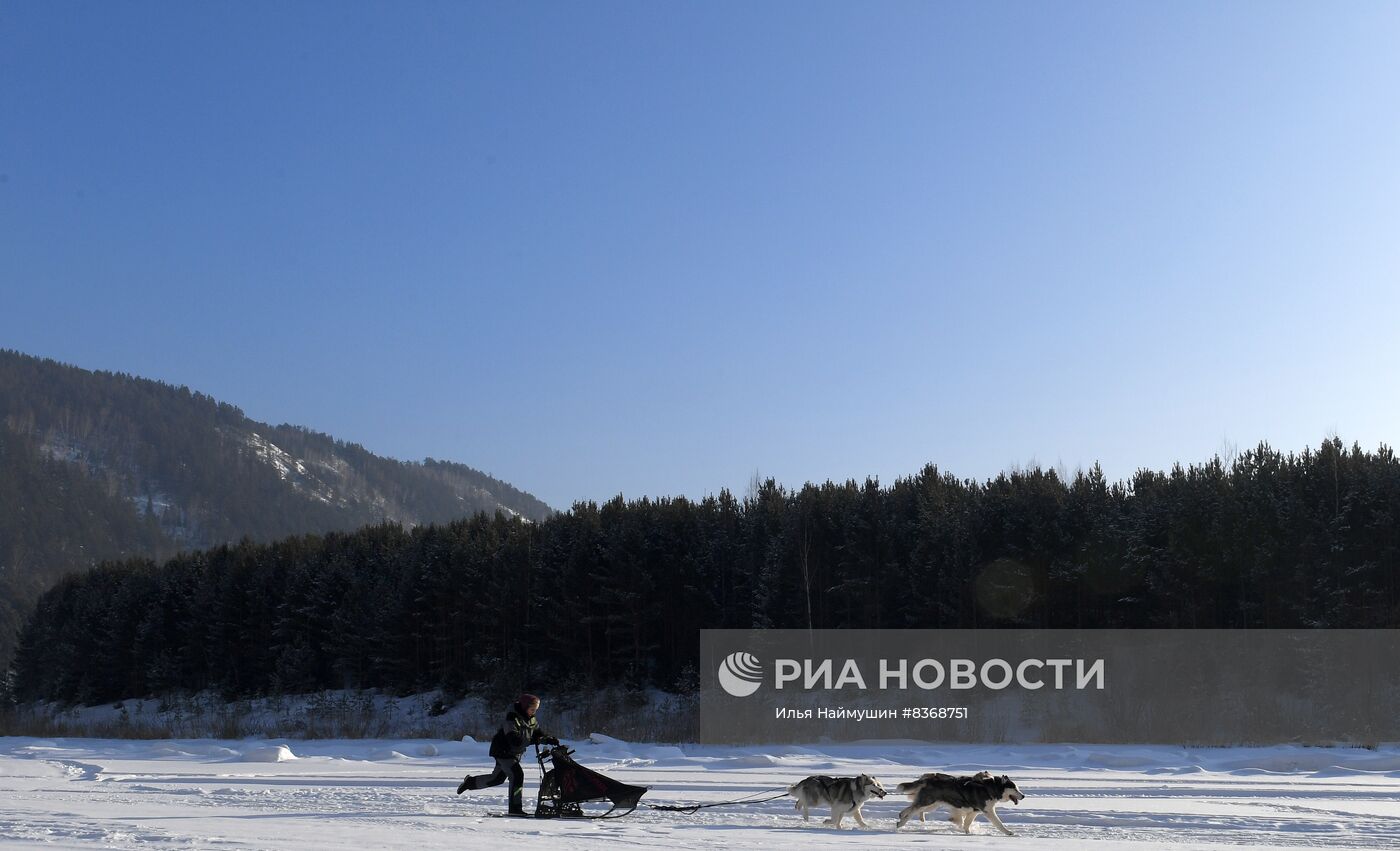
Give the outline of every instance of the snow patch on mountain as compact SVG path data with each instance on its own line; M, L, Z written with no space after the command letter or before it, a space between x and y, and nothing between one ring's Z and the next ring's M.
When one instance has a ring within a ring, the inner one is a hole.
M40 451L51 459L74 464L81 463L88 464L88 451L82 443L56 431L51 431L45 435L40 443Z
M142 517L148 515L163 519L168 512L175 506L172 496L161 491L155 491L144 495L133 495L128 497Z
M274 468L281 479L287 482L297 491L325 504L344 507L348 504L344 498L337 498L335 487L310 471L305 461L294 456L256 432L249 432L245 438L245 442L258 458ZM322 463L318 465L344 483L345 473L334 466Z

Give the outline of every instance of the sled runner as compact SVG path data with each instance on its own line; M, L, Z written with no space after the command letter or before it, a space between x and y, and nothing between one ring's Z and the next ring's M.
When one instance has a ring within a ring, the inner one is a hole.
M598 772L581 765L572 759L573 751L561 744L542 748L536 743L535 751L542 775L535 814L536 818L617 818L631 813L648 789L616 781ZM583 809L582 804L597 801L607 801L613 806L601 813L589 813ZM553 767L545 766L547 759Z

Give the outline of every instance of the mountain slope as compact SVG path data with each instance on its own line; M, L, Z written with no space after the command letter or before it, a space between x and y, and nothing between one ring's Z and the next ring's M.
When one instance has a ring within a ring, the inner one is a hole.
M91 371L0 349L0 671L10 658L15 630L39 592L64 575L104 560L142 556L161 559L181 549L203 548L246 537L262 542L299 534L351 529L388 520L408 525L448 521L479 512L500 510L536 521L551 515L551 509L533 496L467 466L443 461L403 462L377 456L362 447L291 425L271 426L248 419L238 408L185 388L119 374Z

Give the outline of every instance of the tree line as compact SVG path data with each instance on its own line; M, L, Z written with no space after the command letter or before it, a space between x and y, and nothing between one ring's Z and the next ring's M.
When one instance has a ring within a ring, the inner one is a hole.
M1128 482L1109 483L1098 467L1066 477L1038 468L979 482L954 478L932 466L885 487L872 480L784 489L769 479L746 495L581 503L538 523L497 514L407 529L395 524L182 554L161 564L146 560L119 561L67 579L44 595L21 637L12 680L16 698L88 703L175 691L213 689L232 697L336 688L382 688L402 692L580 688L617 683L679 690L694 686L700 628L1323 628L1400 627L1400 464L1387 446L1370 453L1332 439L1316 449L1286 456L1264 444L1231 460L1136 473Z

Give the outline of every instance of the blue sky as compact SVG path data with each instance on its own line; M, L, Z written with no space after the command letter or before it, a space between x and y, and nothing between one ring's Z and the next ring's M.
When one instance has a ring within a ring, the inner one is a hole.
M1115 479L1264 440L1293 451L1335 434L1370 448L1397 440L1400 358L1400 5L1296 3L119 3L7 3L0 7L0 347L186 385L239 405L254 419L302 424L395 457L458 459L565 507L577 499L742 492L755 471L786 483L909 475L930 461L962 477L985 478L1014 465L1102 466Z

